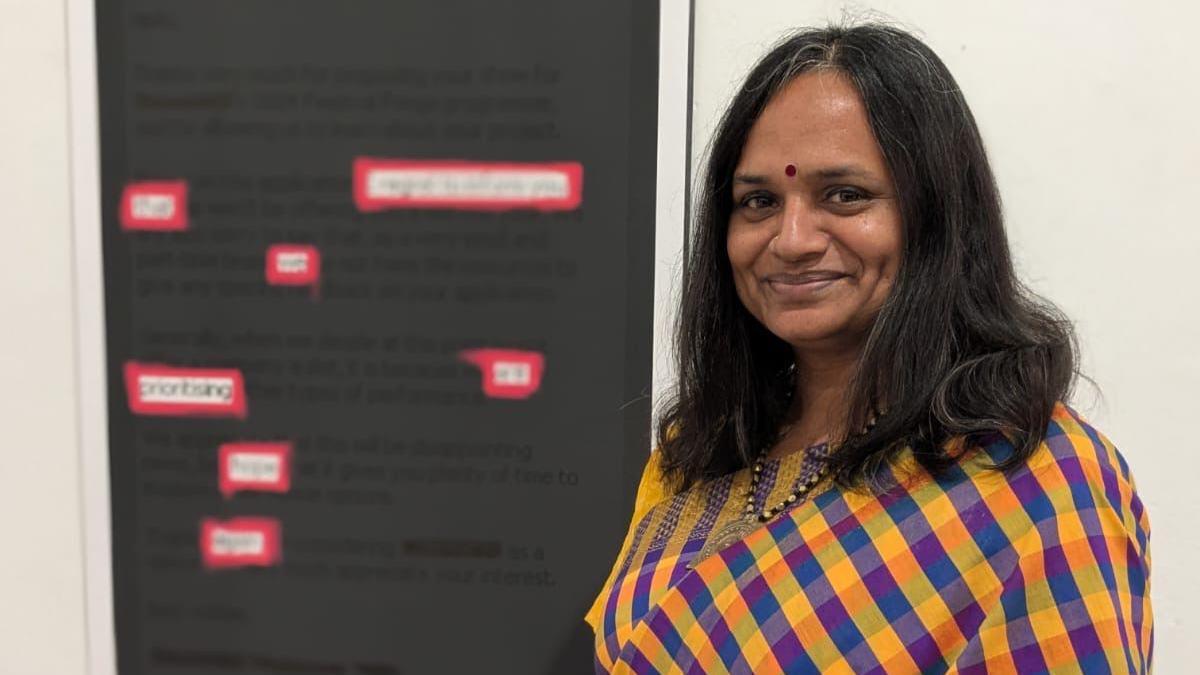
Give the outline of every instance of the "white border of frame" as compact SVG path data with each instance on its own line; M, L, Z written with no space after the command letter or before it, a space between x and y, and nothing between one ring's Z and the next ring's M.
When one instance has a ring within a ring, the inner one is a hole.
M67 0L67 28L70 164L75 296L77 387L82 519L83 527L87 662L88 675L116 675L116 663L111 544L111 508L109 496L108 429L103 265L100 202L99 131L94 0Z
M67 16L70 158L73 240L79 437L78 446L80 454L88 675L117 675L113 594L105 330L101 218L95 0L66 0ZM658 116L652 407L656 411L675 378L671 342L682 267L688 207L692 6L691 0L660 0Z
M657 167L654 304L654 337L652 395L652 418L656 420L664 397L673 390L676 372L673 356L673 332L681 287L690 196L691 85L693 0L660 0Z

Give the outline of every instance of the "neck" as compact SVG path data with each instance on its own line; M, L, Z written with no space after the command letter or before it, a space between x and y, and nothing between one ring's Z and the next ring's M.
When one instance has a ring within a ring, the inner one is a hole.
M797 349L795 353L796 375L796 388L794 392L792 408L789 412L789 418L794 420L792 431L809 443L837 436L842 431L840 427L845 416L845 397L856 367L859 354L857 350L812 352Z

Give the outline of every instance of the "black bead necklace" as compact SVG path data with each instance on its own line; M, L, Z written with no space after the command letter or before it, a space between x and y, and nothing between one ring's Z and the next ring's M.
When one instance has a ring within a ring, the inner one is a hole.
M756 460L753 467L747 495L746 515L755 514L758 522L765 523L784 510L800 501L824 476L828 467L825 455L829 447L827 442L809 448L807 454L820 453L822 459L814 472L805 479L802 475L792 492L774 507L766 507L766 503L760 512L756 504L756 498L765 464L766 452L762 453ZM803 460L807 463L808 457Z
M802 475L797 480L797 487L778 505L759 512L755 502L756 494L764 467L765 458L769 449L767 447L757 458L752 469L747 496L747 505L743 516L736 518L715 532L710 534L704 546L687 566L690 570L700 562L743 538L785 509L795 504L819 482L825 471L827 457L823 451L820 464L815 472L806 478ZM829 448L827 443L810 447L810 452ZM782 438L789 428L785 427L777 437ZM808 460L806 456L803 460L806 464Z
M803 473L797 480L796 486L787 497L774 507L764 507L760 510L756 503L756 495L764 470L769 447L764 449L754 461L746 497L746 506L743 516L735 519L717 531L710 534L705 544L694 558L686 566L693 570L697 564L743 538L785 510L792 507L805 498L827 473L831 448L829 441L808 447L803 462L807 464L810 456L816 456L819 463L814 471L806 478ZM873 416L861 433L865 434L873 429L877 418ZM790 424L780 430L777 439L783 438L790 429Z

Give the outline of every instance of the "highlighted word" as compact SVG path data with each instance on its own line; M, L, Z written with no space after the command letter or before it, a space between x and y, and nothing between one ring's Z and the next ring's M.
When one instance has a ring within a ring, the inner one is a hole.
M281 561L281 525L277 519L261 517L237 517L225 521L209 518L202 520L200 531L200 552L203 566L209 569L231 568L255 566L260 567L276 565Z
M582 199L583 166L577 162L544 163L482 162L451 160L424 161L420 160L357 158L353 166L355 203L361 211L370 212L392 209L436 209L498 211L517 209L531 209L543 211L564 211L578 208Z
M522 399L532 396L540 387L544 366L544 356L539 352L504 349L475 349L459 352L460 359L475 365L481 370L483 394L491 398Z
M254 491L284 493L290 491L290 470L293 444L286 442L238 442L222 444L218 451L218 486L222 495L229 498L239 491Z
M245 417L248 412L243 378L240 370L187 368L156 364L147 364L129 361L124 365L124 372L127 395L131 412L140 415L163 416L206 416Z
M149 181L129 183L124 189L120 204L120 222L123 230L167 231L182 231L188 228L187 196L188 190L186 181L180 180L171 181Z
M266 279L268 284L284 286L315 286L320 279L321 257L317 248L310 245L288 244L274 244L267 249L266 260Z

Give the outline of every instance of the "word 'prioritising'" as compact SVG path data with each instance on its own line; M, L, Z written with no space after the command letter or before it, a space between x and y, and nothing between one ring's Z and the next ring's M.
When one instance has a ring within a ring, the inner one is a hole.
M247 406L244 382L241 371L234 369L185 368L166 365L131 362L124 365L125 384L130 408L134 414L160 416L221 416L246 417Z

